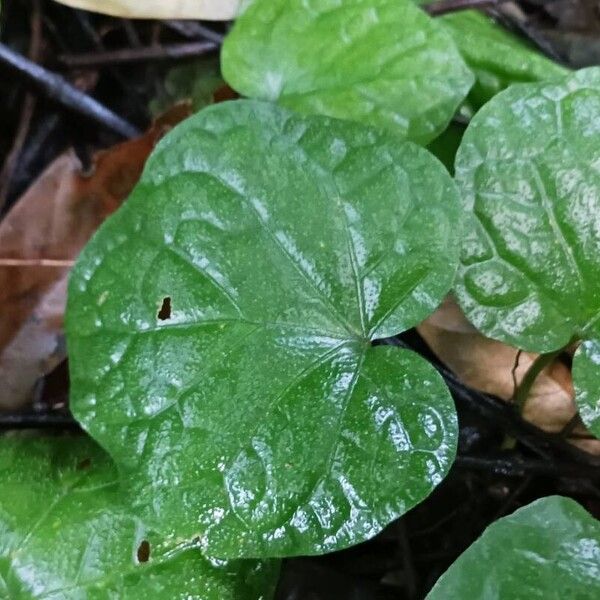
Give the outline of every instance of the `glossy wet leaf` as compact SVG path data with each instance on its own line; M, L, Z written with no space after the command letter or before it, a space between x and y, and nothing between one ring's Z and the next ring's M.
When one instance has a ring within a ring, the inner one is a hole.
M115 470L105 453L86 438L19 438L4 436L0 441L0 597L15 600L43 599L47 600L127 598L210 600L267 600L272 597L278 570L276 563L207 561L193 544L169 542L147 527L122 501Z
M585 341L578 349L573 360L573 376L575 385L576 399L582 419L595 436L600 438L600 341L596 339Z
M495 522L487 528L481 537L465 551L441 577L427 597L428 600L443 600L463 598L474 600L487 600L492 598L516 600L543 600L547 598L593 599L600 597L600 523L572 499L553 496L538 500Z
M456 418L450 396L434 369L415 354L389 347L371 347L370 342L408 329L434 310L451 284L458 258L459 203L454 185L441 164L423 149L355 123L319 117L301 117L269 103L240 101L211 106L180 126L159 144L131 198L85 250L71 280L68 321L73 408L80 421L112 454L138 488L134 501L163 527L185 537L199 535L211 555L223 557L310 554L334 550L369 538L422 499L443 479L455 454Z
M381 127L424 145L443 131L471 87L473 78L460 56L449 35L427 15L407 0L323 0L306 2L302 0L255 0L239 18L222 49L222 69L226 81L242 95L274 101L300 112L350 119Z
M473 108L478 109L498 93L510 85L516 83L542 81L564 76L569 72L566 68L547 58L537 49L528 45L523 39L515 35L486 15L476 11L462 11L437 17L437 19L450 33L466 63L475 75L475 83L469 94L468 99ZM428 4L428 0L419 4Z
M443 16L441 20L450 31L464 60L475 74L476 82L469 95L469 101L477 110L495 95L510 85L517 83L542 81L562 77L568 73L568 69L547 58L537 49L526 44L523 40L496 23L486 15L475 11L463 11Z
M456 179L462 191L467 225L456 289L458 298L469 320L486 335L529 351L548 352L566 346L571 339L595 340L600 337L600 143L600 68L582 70L554 83L526 84L515 86L495 97L475 116L465 134L456 159ZM588 360L583 381L576 383L578 405L589 407L600 399L600 369L595 371ZM590 427L589 410L581 412L585 423Z

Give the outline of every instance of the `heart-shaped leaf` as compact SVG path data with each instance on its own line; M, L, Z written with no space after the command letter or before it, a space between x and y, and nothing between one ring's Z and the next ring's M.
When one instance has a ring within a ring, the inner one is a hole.
M441 577L427 597L428 600L443 600L454 599L487 600L492 598L516 600L530 600L548 598L591 599L600 597L600 523L591 517L579 504L568 498L555 496L540 499L491 524L479 539L466 550Z
M413 353L370 343L414 326L437 306L452 281L458 259L459 203L455 187L442 165L423 149L355 123L320 117L301 117L269 103L242 100L209 107L174 130L158 145L133 196L84 251L71 279L67 325L71 363L73 410L82 423L114 456L137 490L133 501L160 526L183 537L199 535L209 555L222 557L312 554L344 547L373 536L392 520L425 498L446 474L455 454L456 418L451 398L434 369Z
M563 348L571 339L598 340L600 334L600 68L590 68L552 83L526 84L513 87L495 97L474 117L464 137L456 159L456 179L462 191L467 221L456 292L468 319L486 335L529 351L547 352ZM588 407L600 399L600 372L588 359L586 367L577 368L577 363L587 355L584 350L575 356L576 372L586 372L583 381L576 382L578 403ZM590 410L581 413L587 425L594 430L594 426L586 417Z
M222 66L224 77L231 86L243 95L255 98L274 100L299 112L321 114L358 121L384 128L424 145L442 132L467 94L473 82L473 76L464 63L449 34L409 0L320 0L307 2L303 0L255 0L240 17L223 45Z
M206 560L192 543L176 543L163 539L145 525L122 501L115 470L104 452L86 438L27 438L1 437L0 445L0 597L15 600L37 599L58 600L85 598L134 598L208 600L263 600L272 597L278 570L276 562L241 561L230 563Z
M131 18L179 19L230 20L236 16L239 9L241 0L56 0L61 3L72 7L120 17Z
M538 50L527 45L522 39L495 22L488 16L477 11L462 11L442 16L441 21L448 29L466 63L474 72L476 81L469 95L469 101L474 108L478 109L499 92L514 83L547 80L564 76L568 73L568 69L549 59Z
M478 109L500 91L514 83L545 80L565 76L569 71L557 63L547 58L536 49L525 43L522 38L511 33L488 16L477 11L460 11L438 17L438 21L449 31L467 65L471 68L475 76L475 83L468 96L469 103L473 108ZM425 0L419 4L429 4L432 0Z

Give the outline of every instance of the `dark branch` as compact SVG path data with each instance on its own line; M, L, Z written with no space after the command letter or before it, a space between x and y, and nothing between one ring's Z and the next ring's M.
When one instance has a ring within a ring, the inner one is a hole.
M69 413L57 412L45 412L27 411L29 412L7 413L0 412L0 430L29 429L60 429L79 430L80 426L78 424Z
M18 123L12 145L0 170L0 213L3 211L11 186L18 162L29 132L36 106L36 99L34 95L28 92L24 98ZM32 4L31 29L31 34L28 57L32 62L38 62L40 58L42 49L42 17L40 0L34 0Z
M468 405L470 409L493 422L505 432L517 439L524 446L528 448L542 459L555 460L557 455L563 456L582 464L590 465L596 468L600 467L600 457L593 456L572 445L559 434L547 433L524 420L511 404L484 393L473 390L464 385L454 373L442 364L435 362L434 366L443 378L456 400ZM414 350L411 346L398 337L379 340L378 344L398 346L409 349Z
M449 13L472 9L485 8L492 8L511 0L439 0L422 6L422 8L432 16L438 16Z
M0 62L8 66L47 97L59 103L67 108L87 117L127 138L138 136L140 132L131 124L94 99L77 89L62 77L45 69L12 50L3 44L0 44Z
M152 46L122 49L113 51L104 51L75 55L65 54L58 57L61 64L69 68L99 68L123 64L190 58L203 56L218 49L218 44L210 41L201 41L188 43L159 46Z
M186 21L171 20L165 21L165 25L177 32L181 35L189 39L198 39L210 41L220 45L224 40L224 35L221 34L197 22L191 21Z

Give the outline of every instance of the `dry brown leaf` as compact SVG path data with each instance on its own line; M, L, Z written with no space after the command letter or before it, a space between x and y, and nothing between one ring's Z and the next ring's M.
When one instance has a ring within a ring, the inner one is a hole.
M437 311L416 328L438 358L453 371L469 387L497 396L508 401L513 400L515 381L519 383L537 356L533 353L519 353L517 349L483 336L469 323L458 306L451 298L447 298ZM556 361L542 372L535 381L523 410L524 418L547 432L558 433L576 416L576 410L571 373L566 364ZM591 437L582 424L577 424L569 441L589 452L600 455L600 440ZM592 439L581 439L584 435ZM519 359L516 368L517 355Z
M223 20L231 20L237 15L242 0L56 0L61 3L73 7L119 17L134 18L173 19L197 19L218 21Z
M50 371L65 358L65 346L62 331L67 279L70 266L94 231L124 200L138 180L147 157L165 131L190 114L190 106L182 103L160 118L144 136L118 145L94 156L92 175L81 175L79 161L71 150L58 157L27 190L0 224L0 368L0 408L14 408L27 402L37 379Z

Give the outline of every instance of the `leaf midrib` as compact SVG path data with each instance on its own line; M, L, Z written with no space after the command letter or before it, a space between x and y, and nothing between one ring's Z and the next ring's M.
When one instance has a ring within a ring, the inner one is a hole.
M227 189L242 201L243 205L252 213L264 232L268 235L274 245L286 258L298 273L306 284L312 289L323 306L327 309L330 316L333 317L332 324L337 325L351 338L362 338L362 336L354 330L351 324L344 319L330 299L319 289L306 272L294 259L281 243L273 232L266 224L261 217L257 210L247 198L242 191L226 180L220 174L213 172L199 169L197 170L182 170L174 174L167 175L162 179L161 183L174 178L186 174L196 176L203 175L214 180ZM187 263L197 270L204 276L208 276L203 269L193 262ZM300 148L298 145L293 147Z

